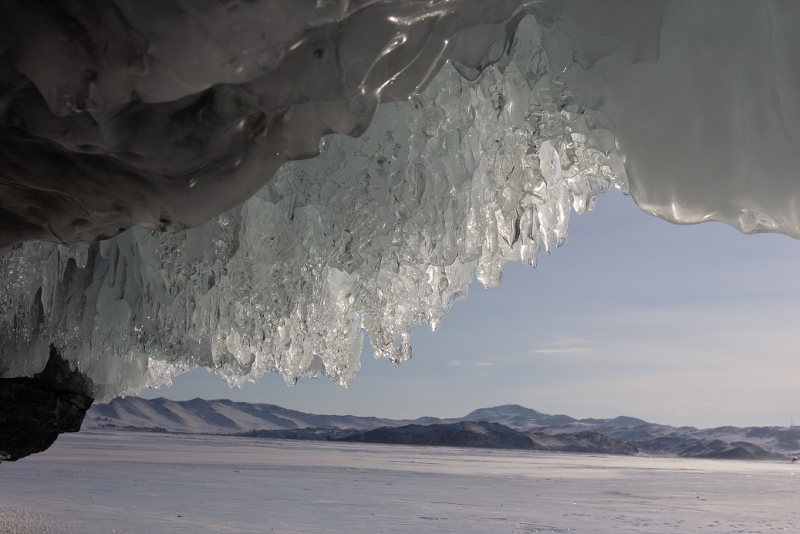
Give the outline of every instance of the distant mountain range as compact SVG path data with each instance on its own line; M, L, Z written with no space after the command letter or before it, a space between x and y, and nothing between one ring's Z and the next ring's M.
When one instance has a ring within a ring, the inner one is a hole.
M640 454L708 458L787 460L800 454L800 427L724 427L703 430L690 427L673 427L655 424L631 417L618 417L611 419L578 419L563 415L550 415L517 405L506 405L476 410L463 417L448 419L424 417L413 420L397 420L385 418L311 414L266 404L255 404L222 400L206 400L174 401L162 398L150 400L135 397L115 398L111 403L94 405L87 413L82 431L121 430L196 434L235 435L258 438L293 439L440 446L476 447L615 454Z

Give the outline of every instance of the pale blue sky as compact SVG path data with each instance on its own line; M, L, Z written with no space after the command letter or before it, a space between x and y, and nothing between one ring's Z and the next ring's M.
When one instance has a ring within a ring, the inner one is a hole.
M310 412L412 418L424 415L461 416L476 408L515 402L547 413L564 413L576 417L634 416L662 424L704 426L788 425L792 418L800 425L800 312L800 242L778 235L745 236L724 225L675 226L640 212L630 198L614 192L601 197L594 212L570 218L570 242L549 256L542 255L537 269L507 263L502 284L488 291L475 282L469 298L456 304L435 334L423 326L413 331L414 359L397 368L383 360L373 360L370 347L362 355L362 370L348 389L340 389L327 379L304 379L290 389L277 374L263 377L259 384L232 391L218 376L199 369L175 378L173 387L143 392L142 396L181 399L200 397L271 403Z

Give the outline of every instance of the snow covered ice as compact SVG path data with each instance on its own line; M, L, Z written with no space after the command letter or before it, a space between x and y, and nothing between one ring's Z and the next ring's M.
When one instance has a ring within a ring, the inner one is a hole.
M219 371L233 386L277 370L291 383L304 376L328 376L344 386L357 374L364 334L377 354L398 363L411 357L410 327L426 322L435 329L454 302L466 296L474 271L486 287L500 283L503 262L536 264L538 253L567 243L570 212L584 213L611 187L629 191L643 210L679 224L721 220L745 232L780 232L800 238L797 177L800 131L800 70L794 60L800 51L800 5L786 2L575 2L477 1L139 2L119 0L83 8L69 2L34 13L26 2L10 2L0 25L0 144L0 246L8 247L0 257L0 377L27 376L44 368L50 344L93 381L95 397L105 401L125 391L167 383L174 374L199 365Z
M652 533L719 532L796 532L800 526L800 511L796 504L800 474L797 464L554 454L487 450L274 441L216 436L183 436L125 432L63 436L51 449L26 461L3 465L0 471L0 530L16 532L286 532L645 532Z

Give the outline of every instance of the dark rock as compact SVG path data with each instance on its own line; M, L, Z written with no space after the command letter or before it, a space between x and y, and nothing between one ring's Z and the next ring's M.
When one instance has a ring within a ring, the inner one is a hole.
M51 346L49 359L43 371L30 377L0 379L0 461L14 461L29 455L46 450L54 443L60 433L79 431L86 411L92 404L92 382L80 372L71 370L69 363L62 358L57 349Z

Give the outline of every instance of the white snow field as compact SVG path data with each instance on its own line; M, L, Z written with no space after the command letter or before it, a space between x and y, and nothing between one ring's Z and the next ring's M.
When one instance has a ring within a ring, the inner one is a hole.
M278 441L216 436L184 436L123 432L63 435L50 450L19 462L0 464L0 532L89 532L511 532L800 532L800 464L533 453L514 451Z

